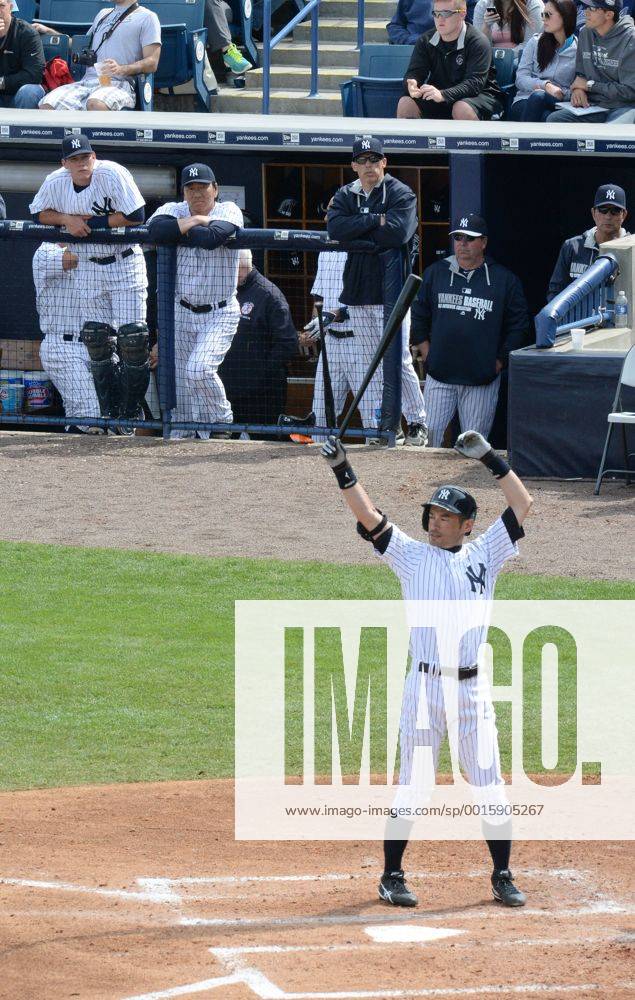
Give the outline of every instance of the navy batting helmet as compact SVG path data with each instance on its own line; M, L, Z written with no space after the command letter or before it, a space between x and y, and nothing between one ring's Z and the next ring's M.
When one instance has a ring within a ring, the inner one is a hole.
M422 522L423 528L427 533L429 526L429 516L431 506L436 506L456 514L465 519L472 519L476 517L477 511L477 505L473 496L462 488L452 485L442 485L436 489L430 500L423 507Z

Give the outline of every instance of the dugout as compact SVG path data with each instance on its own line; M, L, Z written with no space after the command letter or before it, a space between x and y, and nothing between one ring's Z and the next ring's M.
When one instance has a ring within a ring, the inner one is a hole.
M434 123L290 116L240 116L154 113L146 114L59 113L44 120L41 113L6 111L0 114L0 191L6 199L8 219L28 218L28 204L41 176L58 165L58 149L63 136L74 129L86 131L100 156L118 160L138 176L150 210L177 194L176 185L180 167L193 160L209 161L228 197L237 199L255 227L307 229L324 228L316 210L322 185L324 191L350 178L350 146L359 135L372 134L382 137L391 170L416 190L420 201L419 269L447 251L450 217L479 209L489 220L491 254L520 276L533 315L544 305L545 288L562 240L591 226L590 208L595 187L610 180L623 186L635 213L635 185L632 181L635 150L635 126L588 125L582 139L577 125L552 126L533 124L444 122ZM5 307L0 320L0 340L39 340L30 267L33 245L6 240L0 245L3 273L12 277L4 286ZM287 294L298 327L308 318L315 254L306 254L281 266L272 251L254 261ZM301 408L310 396L311 364L302 361L291 373ZM496 444L504 443L506 416L502 405L497 419Z

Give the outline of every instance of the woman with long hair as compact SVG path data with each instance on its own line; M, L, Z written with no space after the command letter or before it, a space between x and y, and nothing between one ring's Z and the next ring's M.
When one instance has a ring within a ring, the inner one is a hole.
M546 0L544 14L544 31L539 35L534 35L528 42L523 50L516 76L516 93L509 116L510 120L519 121L544 122L555 109L557 101L568 101L570 97L570 87L575 75L577 40L575 34L577 7L573 0Z
M542 14L544 6L542 0L478 0L474 11L473 24L490 39L494 48L521 48L535 33L542 31Z

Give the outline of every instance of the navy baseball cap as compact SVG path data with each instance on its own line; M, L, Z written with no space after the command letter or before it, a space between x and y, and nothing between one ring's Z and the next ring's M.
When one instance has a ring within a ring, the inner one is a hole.
M586 7L606 10L618 13L622 10L623 5L622 0L581 0L582 4Z
M474 213L470 213L460 217L456 220L453 228L450 232L451 236L459 233L476 237L486 237L488 234L486 222L482 217Z
M216 183L216 179L213 170L207 164L199 163L195 163L188 166L184 167L181 173L181 186L184 187L188 184L193 183L201 183L203 184Z
M593 207L595 208L606 205L613 205L621 209L626 210L626 198L625 191L619 186L611 183L599 186L596 192Z
M81 155L93 152L89 139L83 134L73 134L65 137L62 142L62 158L67 159L77 155Z
M352 158L355 161L359 156L373 153L383 157L384 155L383 146L380 140L372 136L365 136L353 143Z

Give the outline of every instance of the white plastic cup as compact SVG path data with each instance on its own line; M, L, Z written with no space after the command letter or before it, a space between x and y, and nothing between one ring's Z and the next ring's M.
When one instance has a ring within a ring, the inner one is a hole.
M578 351L583 350L584 346L585 330L580 328L576 328L571 330L571 341L573 350Z

